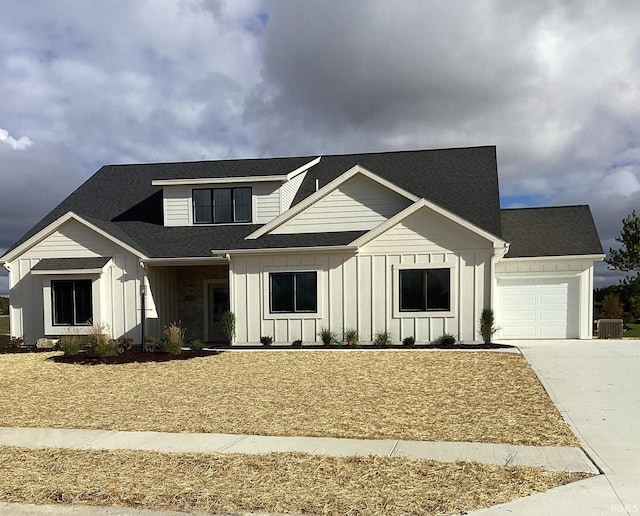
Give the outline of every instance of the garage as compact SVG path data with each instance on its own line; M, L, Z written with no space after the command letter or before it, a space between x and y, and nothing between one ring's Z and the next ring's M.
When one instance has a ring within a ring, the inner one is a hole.
M497 316L501 330L499 336L506 339L563 339L580 337L579 318L579 278L575 276L563 277L498 278L497 298Z

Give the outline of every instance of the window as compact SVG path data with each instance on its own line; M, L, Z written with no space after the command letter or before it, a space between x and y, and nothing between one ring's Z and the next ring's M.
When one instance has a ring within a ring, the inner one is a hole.
M72 326L85 325L93 318L92 301L92 280L56 280L51 282L52 296L53 326Z
M304 312L317 312L317 272L298 272L294 273L269 273L270 289L270 310L272 313L281 312L287 313Z
M450 268L443 268L441 269L408 269L399 271L399 286L400 290L399 303L400 311L449 311L451 306L450 289Z
M251 188L247 187L240 187L238 188L198 189L193 189L193 219L195 224L229 223L251 222L252 218L252 195Z

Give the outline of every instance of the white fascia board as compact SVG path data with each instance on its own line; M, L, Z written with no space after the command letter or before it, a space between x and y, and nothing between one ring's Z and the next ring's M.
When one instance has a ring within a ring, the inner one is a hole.
M320 162L321 158L322 157L318 157L306 164L298 168L287 174L287 180L290 180L301 173L306 171L313 166Z
M352 244L361 247L388 230L409 216L421 209L426 207L492 243L494 249L504 249L509 243L444 208L428 200L421 198L405 209L352 242Z
M510 258L506 256L501 259L501 261L511 262L534 261L549 261L568 260L577 261L603 261L607 255L603 254L594 254L592 255L570 255L548 256L541 256L519 257Z
M69 211L44 228L7 254L2 257L3 261L10 262L34 246L48 236L54 232L65 223L72 219L82 224L128 251L141 259L148 258L137 250L116 238L110 234L84 219L72 211Z
M246 237L245 240L255 239L270 232L327 195L349 179L357 174L361 174L414 202L420 198L411 193L382 178L376 174L359 165L356 165L351 168L317 191L274 219Z
M191 265L201 265L199 264L209 265L228 261L224 257L212 256L210 257L192 257L170 258L151 258L140 260L144 265L155 266L168 266Z
M358 248L357 246L350 244L345 245L331 246L290 247L284 248L271 248L249 249L216 250L210 251L215 255L230 255L253 254L282 253L326 252L341 251L348 251L357 252Z
M101 268L96 268L94 269L74 269L52 270L32 270L30 274L37 275L67 275L90 274L101 274L104 270Z
M195 185L210 184L248 183L265 182L283 182L288 180L287 175L273 175L269 176L248 176L219 178L201 178L183 179L161 180L152 180L152 185L157 186Z

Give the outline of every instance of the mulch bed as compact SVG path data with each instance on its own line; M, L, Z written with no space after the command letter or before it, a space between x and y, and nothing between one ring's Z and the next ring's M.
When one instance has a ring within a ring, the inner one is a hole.
M141 352L140 346L136 346L130 350L108 357L100 357L85 351L81 351L76 355L71 356L63 355L52 356L47 360L60 363L87 365L108 364L122 364L152 362L164 362L180 360L186 360L198 357L207 357L219 354L221 351L216 350L208 351L202 350L198 351L190 350L184 350L179 354L172 354L165 352L158 351L150 352Z
M148 362L165 362L177 360L187 360L192 358L212 356L229 349L258 350L277 350L296 349L289 345L260 346L243 346L239 347L226 345L216 345L216 350L184 350L177 355L161 351L142 352L140 345L134 345L131 350L109 357L100 357L85 350L80 351L77 355L71 356L61 355L48 358L53 362L86 365L139 363ZM513 346L495 343L487 344L456 344L450 345L433 343L431 344L418 344L410 347L399 345L387 345L385 349L401 349L405 350L416 349L480 350L507 348L513 348ZM0 343L0 354L31 353L44 353L54 351L58 349L39 349L32 345L13 345L8 340ZM316 350L320 349L343 350L349 349L370 350L384 349L371 345L358 345L354 346L336 345L325 346L321 345L304 345L301 349Z

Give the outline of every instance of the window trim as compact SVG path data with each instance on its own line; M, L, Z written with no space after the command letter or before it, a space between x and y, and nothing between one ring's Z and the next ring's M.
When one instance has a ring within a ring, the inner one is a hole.
M284 314L317 313L318 301L318 292L317 288L318 284L317 275L317 271L305 271L279 272L273 271L268 274L269 280L269 310L271 314ZM292 287L291 298L292 310L273 310L273 275L290 275L292 279ZM299 290L298 287L298 276L303 274L313 274L315 279L315 285L316 289L315 294L315 310L304 310L298 309L298 299L297 295Z
M439 263L396 264L392 264L392 276L393 280L392 284L393 294L393 318L423 318L456 317L457 294L456 269L454 264L447 262ZM424 311L400 310L400 270L426 270L430 269L448 269L450 275L449 279L450 301L448 310L432 309L428 309Z
M242 224L253 224L255 209L254 203L253 186L242 185L244 186L225 186L201 188L191 188L191 203L190 218L192 225L196 226ZM232 218L235 219L235 191L241 189L249 189L249 200L250 216L248 220L236 221L214 222L214 216L215 212L214 195L215 190L231 190L231 210ZM209 191L211 202L211 222L197 222L196 219L195 191Z
M309 320L322 319L323 315L325 299L322 293L324 292L323 286L325 282L325 272L320 266L265 266L262 270L261 279L262 297L262 311L264 320ZM271 312L271 290L270 273L300 273L302 272L312 272L316 273L316 312L301 311L297 312Z
M44 329L45 336L56 336L72 334L84 335L89 334L91 330L91 326L87 325L53 325L53 297L52 281L61 280L90 280L92 289L92 313L94 322L102 322L102 296L101 274L85 274L55 274L43 276L42 288L43 298L42 297L43 307Z
M88 326L92 325L88 322L93 320L93 283L91 279L81 278L69 278L65 279L56 279L51 281L51 316L52 326L57 327L75 327ZM72 304L72 317L73 321L71 324L63 322L60 323L56 322L56 299L55 292L57 283L62 283L64 282L72 284L72 295L73 299ZM76 284L81 282L84 283L89 282L91 291L90 302L90 307L91 317L79 323L76 319L77 313L77 307Z

